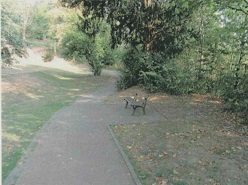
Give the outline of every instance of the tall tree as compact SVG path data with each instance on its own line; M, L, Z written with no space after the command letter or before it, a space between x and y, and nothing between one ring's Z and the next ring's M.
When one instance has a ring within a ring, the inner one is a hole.
M25 6L25 8L22 13L22 21L23 19L22 24L22 33L23 45L25 45L26 41L26 34L27 28L31 13L32 7L30 4L27 4L27 6Z

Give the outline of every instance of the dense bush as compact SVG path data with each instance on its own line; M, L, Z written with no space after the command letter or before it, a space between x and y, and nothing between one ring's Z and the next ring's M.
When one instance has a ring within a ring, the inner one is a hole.
M94 74L95 75L100 75L103 68L107 65L112 65L114 62L114 57L112 53L112 51L110 47L110 41L109 28L107 24L103 22L100 27L100 31L93 36L90 36L80 31L76 28L75 27L70 30L66 30L60 42L60 50L63 56L67 58L72 59L78 62L84 62L86 58L86 60L91 67Z
M10 50L13 50L9 47L5 46L1 48L1 55L2 67L9 66L11 66L13 64L12 51Z
M45 62L49 62L53 60L54 56L54 49L52 48L46 48L44 56L42 56L42 57L44 61Z
M117 83L117 89L125 89L134 85L143 85L145 89L151 92L163 91L172 94L179 94L191 92L192 88L186 86L191 83L190 78L186 78L182 75L186 74L181 74L179 69L176 65L176 63L172 62L162 55L158 53L152 53L154 54L146 53L141 53L143 52L138 53L130 48L123 58L123 68L121 71L121 75Z
M19 11L16 11L19 5L18 2L14 2L13 0L6 1L8 0L3 0L1 3L2 7L1 8L1 49L2 65L5 66L10 65L14 62L14 58L13 55L23 56L25 53L23 38L22 39L21 21L20 16L21 16Z
M218 86L218 91L216 92L220 97L225 106L226 110L238 113L242 119L244 123L248 124L248 76L247 74L239 78L238 80L239 85L237 86L232 85L237 82L237 78L232 75L233 74L222 75L221 78L216 83Z
M118 90L125 89L126 89L132 86L137 85L140 83L140 72L142 69L142 64L141 59L142 61L141 55L139 55L136 51L132 49L128 49L126 53L124 54L122 62L123 62L123 67L124 68L120 69L121 75L116 84Z
M82 33L71 30L68 30L64 35L59 45L59 49L63 57L70 59L77 59L83 58L84 55L83 51L86 46L87 48L86 41L86 36L83 34Z

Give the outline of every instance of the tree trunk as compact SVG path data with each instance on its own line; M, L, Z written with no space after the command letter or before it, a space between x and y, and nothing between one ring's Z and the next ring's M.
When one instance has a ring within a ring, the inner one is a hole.
M30 14L31 10L31 5L29 5L26 11L27 12L23 12L23 19L22 30L23 44L24 46L26 42L26 31L27 27Z
M235 78L234 89L237 89L240 81L240 73L239 75L240 71L242 60L244 56L243 50L244 42L241 42L240 49L241 50L240 53L239 59L236 67L235 74Z
M200 26L199 30L200 28L199 34L200 32L200 49L199 53L200 51L199 67L197 76L197 80L200 80L202 77L202 67L204 59L204 52L203 54L204 46L204 20L203 9L200 13Z

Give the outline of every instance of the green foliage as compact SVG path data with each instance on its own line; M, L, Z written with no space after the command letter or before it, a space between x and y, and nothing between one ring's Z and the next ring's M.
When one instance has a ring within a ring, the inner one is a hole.
M87 36L79 32L72 30L67 30L64 35L60 43L60 51L63 56L70 59L76 59L77 61L81 58L83 57L84 52L83 52L85 48L89 48L90 47L88 44L91 43L87 41Z
M248 124L248 116L247 118L248 112L248 74L245 75L239 78L239 84L237 87L233 85L235 84L237 79L230 73L222 76L221 77L217 83L218 85L218 94L225 105L226 109L226 110L239 113L243 123Z
M40 4L35 7L32 15L30 19L29 23L27 27L27 35L29 39L37 39L42 40L46 38L47 38L49 30L49 20L47 12L49 11L48 6L42 5Z
M146 66L145 71L141 71L140 77L143 82L145 89L152 92L160 91L164 91L169 93L172 94L179 94L179 90L177 87L178 81L178 77L176 71L177 70L173 64L162 57L162 56L158 54L154 54L145 58L145 60L143 61Z
M9 46L5 46L1 48L1 53L2 67L9 66L11 66L13 63L12 53L11 50L12 50L10 46L8 47Z
M72 8L78 6L82 3L83 7L82 16L83 14L83 20L80 25L81 29L86 31L90 35L94 35L99 29L98 21L105 18L111 27L111 39L113 48L125 42L136 48L141 45L142 51L162 51L167 52L167 56L173 56L182 51L186 38L188 37L187 32L188 29L186 25L187 21L189 21L193 10L199 6L198 2L185 0L178 1L174 0L169 2L161 1L150 1L150 4L143 0L129 1L118 0L114 1L90 1L78 0L74 1L68 0L61 0L62 5Z
M94 51L86 53L86 58L89 58L89 64L91 65L94 75L100 75L102 68L104 68L107 63L112 63L110 62L112 59L110 53L111 53L110 44L109 26L104 22L102 22L100 26L99 31L95 36L91 38L93 45L94 43L92 50Z
M179 68L172 62L167 59L162 55L158 53L144 53L140 52L138 53L131 49L130 48L123 58L123 68L125 68L121 70L121 75L116 85L119 90L128 88L134 85L143 85L145 89L151 92L163 91L167 92L171 94L180 94L189 92L190 87L186 90L185 86L187 82L190 83L189 78L185 78L181 79L180 76L185 75L179 73ZM181 84L185 83L184 86Z
M52 48L46 48L44 56L42 57L44 61L45 62L49 62L53 60L54 56L54 49Z
M1 8L1 45L2 63L7 65L11 65L13 62L13 58L11 57L15 54L21 56L26 53L25 52L23 47L23 43L21 29L21 13L18 8L19 4L19 0L18 2L3 0L1 3L2 7Z
M102 22L99 26L99 31L96 33L94 37L92 37L80 31L75 27L72 27L72 29L67 29L63 36L61 41L60 44L60 49L63 55L67 57L68 58L72 58L77 61L85 61L82 59L86 58L87 61L92 68L94 75L100 75L101 73L102 68L113 63L113 58L112 51L110 47L110 35L109 26L104 22Z
M121 74L121 75L116 84L118 90L130 88L129 87L139 84L139 74L141 66L140 65L140 59L136 52L135 51L131 49L128 49L126 53L124 54L123 59L123 67L125 68L120 70Z

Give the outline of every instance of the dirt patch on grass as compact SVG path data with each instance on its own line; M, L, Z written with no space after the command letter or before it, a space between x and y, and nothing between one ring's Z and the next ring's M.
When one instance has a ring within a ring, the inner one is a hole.
M32 88L40 88L45 83L40 80L36 78L29 74L19 74L18 77L15 75L10 76L6 78L7 77L3 77L2 80L2 92L3 94L8 93L20 94L24 94L28 93L29 89Z
M118 125L113 126L113 130L122 146L129 157L139 177L144 185L154 185L158 184L167 185L183 185L187 184L194 185L204 184L208 185L220 184L218 185L231 184L235 184L244 185L248 183L248 139L247 126L239 125L234 115L224 112L221 102L206 95L172 96L161 93L151 94L147 105L154 109L166 118L166 122L147 124ZM131 96L137 92L141 94L147 94L138 87L134 87L118 93L113 97L110 98L106 101L116 101L116 99L121 99L126 96Z

